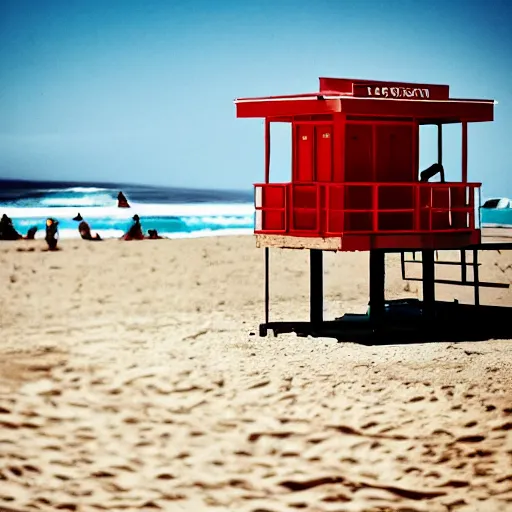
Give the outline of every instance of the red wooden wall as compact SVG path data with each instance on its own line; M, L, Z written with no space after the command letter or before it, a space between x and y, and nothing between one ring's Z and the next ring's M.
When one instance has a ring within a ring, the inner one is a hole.
M337 201L344 202L344 207L349 210L344 217L344 226L346 230L372 230L373 209L385 210L412 209L414 200L412 188L386 186L379 190L377 201L373 195L373 187L363 185L378 182L416 182L418 178L417 155L418 139L418 127L413 123L390 123L348 120L344 127L344 139L337 145L335 139L334 123L297 122L293 126L293 182L302 184L313 182L354 184L345 188L344 196ZM294 192L292 199L294 210L294 224L312 230L316 221L314 211L317 201L326 201L325 197L316 197L313 187L308 191L305 186ZM379 229L413 229L413 212L380 212L378 217ZM342 158L337 158L336 152L344 151ZM334 190L330 202L335 200L335 194L340 191Z

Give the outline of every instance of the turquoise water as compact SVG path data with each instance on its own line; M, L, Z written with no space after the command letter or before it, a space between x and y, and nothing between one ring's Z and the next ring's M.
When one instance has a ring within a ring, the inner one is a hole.
M251 234L254 228L254 207L252 193L244 192L207 191L123 185L94 187L67 183L49 185L42 182L30 182L15 186L0 180L0 215L4 213L11 217L17 230L23 234L33 225L39 228L37 237L43 236L46 218L51 217L58 219L60 236L64 238L78 238L78 223L72 220L79 212L90 225L93 232L97 232L104 238L120 237L130 226L134 214L139 214L145 233L150 229L156 229L160 235L173 238L229 234ZM482 209L481 214L483 226L512 226L512 209ZM121 189L126 193L132 207L128 209L117 209L117 193Z
M490 225L504 227L512 227L512 208L502 209L490 209L482 208L481 211L482 220L482 224L486 225Z
M38 226L37 238L44 236L45 222L49 216L59 220L59 233L62 238L75 238L79 237L78 222L72 220L79 213L89 224L93 233L97 232L104 238L120 237L131 226L133 214L139 214L144 232L155 228L161 236L176 238L228 234L249 234L253 232L254 220L254 209L251 193L245 192L194 190L121 185L117 186L88 186L80 185L35 183L14 185L0 180L0 215L4 213L11 218L16 229L24 235L31 226ZM117 193L122 189L132 206L128 209L117 208Z

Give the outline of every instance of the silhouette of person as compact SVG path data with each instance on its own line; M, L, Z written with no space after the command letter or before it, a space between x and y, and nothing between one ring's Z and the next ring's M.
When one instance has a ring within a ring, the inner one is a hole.
M159 235L157 230L155 229L149 229L148 232L148 239L162 239L163 237Z
M59 237L58 230L58 221L52 218L48 218L46 221L46 232L45 239L48 245L49 250L52 251L56 250Z
M134 222L130 227L128 231L124 234L122 238L126 241L135 240L143 240L144 236L141 225L139 216L136 213L132 218Z
M0 240L17 240L22 238L21 234L17 232L13 225L12 221L5 213L0 220Z
M32 226L34 227L29 228L27 232L27 234L24 238L28 240L32 240L35 238L35 234L38 230L38 227L36 226Z
M124 192L120 191L117 197L118 201L118 207L121 208L130 208L130 206L127 199L123 193Z
M81 238L85 240L95 241L102 240L98 232L93 238L89 224L83 219L79 212L78 215L72 219L80 222L78 228Z
M8 240L10 241L22 239L34 239L35 235L38 229L36 226L32 227L27 231L27 235L25 237L20 234L14 227L12 220L5 214L3 214L0 220L0 240Z

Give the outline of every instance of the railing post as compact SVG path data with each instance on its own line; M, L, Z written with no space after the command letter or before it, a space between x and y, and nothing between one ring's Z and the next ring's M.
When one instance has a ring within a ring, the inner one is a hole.
M265 120L265 183L269 183L270 173L270 166L271 144L271 140L270 121L267 117Z
M372 221L373 229L374 232L378 232L378 198L379 184L375 182L372 186L372 199L373 217Z
M257 194L257 186L256 183L253 187L253 192L254 212L254 232L258 231L258 213Z
M288 233L288 200L289 188L287 183L285 186L284 184L284 206L283 223L284 221L283 229L284 233Z
M294 186L293 182L288 184L289 194L289 208L290 212L289 227L289 232L291 233L295 230L294 219L295 221L294 208L294 203L293 199L294 195Z
M475 229L475 194L476 190L475 187L469 187L468 193L469 195L469 209L470 207L469 214L469 229Z
M478 227L481 228L481 189L479 185L478 190Z
M321 229L322 225L321 220L321 185L318 183L316 183L316 234L319 235L321 234Z
M452 188L450 185L448 188L448 224L449 228L453 228L453 222L452 203Z
M420 232L421 228L421 189L419 184L416 184L415 187L414 202L415 200L414 209L414 214L415 230Z
M326 234L330 233L330 196L331 186L333 185L327 185L325 189L325 232Z
M432 218L433 198L433 188L431 184L430 186L430 196L428 208L429 218L428 227L430 233L432 230Z
M341 232L344 233L345 231L345 198L346 188L345 184L340 185L341 193Z

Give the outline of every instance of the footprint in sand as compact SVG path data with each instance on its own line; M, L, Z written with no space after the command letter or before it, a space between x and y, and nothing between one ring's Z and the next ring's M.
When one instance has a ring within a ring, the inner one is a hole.
M508 421L510 422L505 422L497 426L492 429L494 431L508 431L512 430L512 422Z
M364 430L371 429L369 428L375 427L379 425L379 423L374 421L371 421L361 426L361 429Z
M483 441L487 438L486 437L482 435L468 435L464 436L461 436L456 439L456 442L463 443L478 443Z

